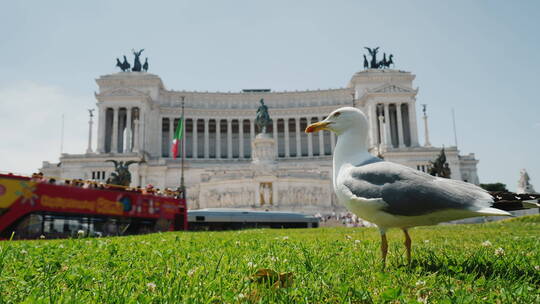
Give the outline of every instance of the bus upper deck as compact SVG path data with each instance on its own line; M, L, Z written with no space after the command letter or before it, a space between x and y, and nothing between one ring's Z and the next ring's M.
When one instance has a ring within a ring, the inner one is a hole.
M12 237L17 239L24 238L37 238L43 236L47 238L71 237L82 232L87 235L113 235L136 234L160 231L181 230L187 230L187 206L184 198L162 196L134 191L127 191L123 187L108 186L102 189L53 184L37 181L28 177L9 174L0 174L0 240Z

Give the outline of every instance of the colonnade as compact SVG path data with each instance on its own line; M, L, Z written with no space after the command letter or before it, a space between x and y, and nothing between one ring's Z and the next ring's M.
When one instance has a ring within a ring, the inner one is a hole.
M103 153L121 153L138 152L140 139L139 130L139 107L100 107L98 130L98 152Z
M409 103L384 103L372 104L369 108L370 123L372 127L372 131L371 135L372 145L383 145L387 147L400 148L409 147L417 145L417 137L414 131L416 122L414 112L411 113L409 109Z
M218 119L203 117L188 117L185 122L185 135L183 139L187 159L251 159L251 143L256 134L255 118L226 118ZM291 158L323 156L332 154L336 143L336 137L334 133L326 131L306 134L304 130L311 123L322 120L324 116L310 116L300 117L274 117L272 124L267 127L267 133L274 138L276 153L279 158ZM366 107L371 127L370 137L372 146L382 145L386 147L403 148L417 145L417 136L415 130L416 119L414 109L410 111L409 103L373 103ZM143 129L143 120L139 120L139 107L100 107L98 126L98 153L123 153L136 152L140 151L139 144L143 139L138 129ZM178 124L178 117L164 116L160 118L160 153L161 157L172 157L170 151L175 129Z
M229 118L217 119L192 117L185 120L185 134L183 138L186 158L197 159L251 159L251 143L257 133L254 118ZM272 124L267 127L267 132L275 141L276 154L281 158L293 158L331 155L333 151L336 141L335 135L327 131L307 135L304 131L308 124L324 119L324 117L308 116L310 117L294 117L274 118ZM171 145L178 123L178 117L165 116L161 118L161 157L171 157Z

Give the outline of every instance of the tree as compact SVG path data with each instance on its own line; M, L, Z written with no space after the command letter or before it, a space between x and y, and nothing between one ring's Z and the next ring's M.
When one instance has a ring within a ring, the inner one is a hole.
M508 192L507 187L506 189L506 184L498 182L496 183L494 183L480 184L480 187L488 191L495 192L500 191L504 192Z

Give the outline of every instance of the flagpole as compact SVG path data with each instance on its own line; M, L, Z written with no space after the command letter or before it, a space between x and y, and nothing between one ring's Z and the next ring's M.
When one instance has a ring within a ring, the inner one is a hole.
M182 138L181 143L181 152L182 156L181 161L181 176L180 187L182 191L182 196L185 200L186 197L184 179L184 171L185 151L184 143L185 141L184 134L181 134ZM184 133L185 118L184 115L184 101L185 97L183 95L181 98L182 102L181 103L182 115L181 120L182 118L182 133Z

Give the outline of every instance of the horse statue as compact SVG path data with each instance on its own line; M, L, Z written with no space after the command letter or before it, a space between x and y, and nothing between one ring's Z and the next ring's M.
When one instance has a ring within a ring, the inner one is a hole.
M393 54L390 54L389 57L389 59L387 63L388 65L389 68L391 64L393 68L394 67L393 56Z
M124 72L126 71L125 67L119 59L120 58L116 58L117 64L116 62L116 67L118 67Z
M122 64L122 70L124 71L128 71L131 67L130 63L127 60L126 56L125 55L123 56L124 60Z
M259 108L257 109L255 122L258 127L260 131L260 133L266 133L266 129L268 125L272 123L272 119L270 117L268 112L268 108L264 103L264 99L261 99Z
M148 70L149 65L148 63L148 59L146 56L145 61L142 67L145 72L149 71Z
M134 62L134 67L133 65L132 71L136 72L140 72L142 67L141 63L139 58L141 54L144 50L144 49L139 50L141 51L136 52L136 51L132 49L132 51L135 57Z
M131 175L128 169L129 165L139 162L137 161L126 161L128 162L112 160L108 160L105 162L112 162L115 167L115 172L111 173L111 176L107 179L106 183L109 184L124 186L129 186L131 181Z
M379 68L379 65L376 58L377 53L380 47L375 47L377 48L372 49L368 47L365 47L365 49L367 49L370 54L372 58L370 64L371 64L370 68L375 69Z
M389 65L387 60L386 57L386 53L383 53L383 59L378 63L379 67L385 69L383 68L388 68Z

